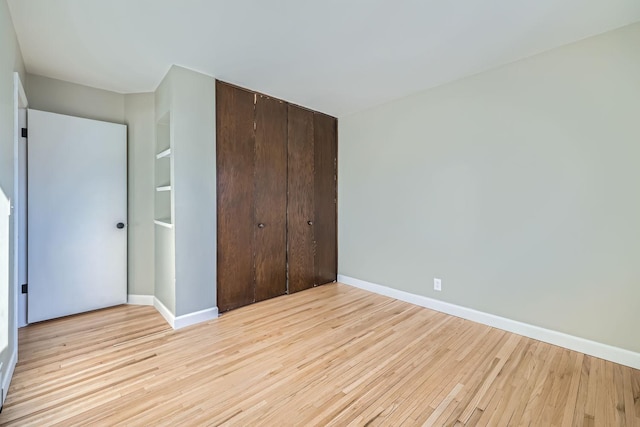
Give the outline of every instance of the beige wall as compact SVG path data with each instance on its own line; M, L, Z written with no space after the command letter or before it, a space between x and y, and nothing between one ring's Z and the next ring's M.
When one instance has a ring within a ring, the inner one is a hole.
M640 24L636 24L343 118L339 122L339 272L346 275L638 352L640 348L637 322L640 311L640 62ZM443 292L433 291L433 277L442 278Z
M126 95L40 76L27 74L27 95L31 108L56 113L128 125L128 294L153 295L154 291L153 242L153 207L154 185L153 179L154 143L154 93Z
M154 295L154 233L153 212L155 188L154 181L155 137L155 102L153 93L125 94L125 122L128 126L128 284L128 294L147 295Z
M14 158L14 79L13 72L20 72L22 83L25 84L25 75L23 62L6 1L0 0L0 197L6 201L14 199L14 170L13 166ZM13 258L14 247L13 240L13 222L15 215L7 217L5 211L0 213L0 261L0 363L2 367L0 374L0 384L5 385L8 379L7 374L9 361L16 349L14 345L16 325L15 321L14 300L15 296Z
M27 74L27 94L31 108L39 110L85 118L123 124L125 120L125 95L113 92L32 74Z

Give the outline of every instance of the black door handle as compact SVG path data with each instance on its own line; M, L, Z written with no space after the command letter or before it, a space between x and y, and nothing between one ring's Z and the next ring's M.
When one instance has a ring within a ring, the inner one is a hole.
M125 226L125 224L121 222L117 223L116 227L119 229L123 229Z
M307 224L311 226L313 225L313 221L309 220L308 222L307 220Z
M265 227L265 224L261 223L260 223L257 225L259 229L260 227L261 229Z

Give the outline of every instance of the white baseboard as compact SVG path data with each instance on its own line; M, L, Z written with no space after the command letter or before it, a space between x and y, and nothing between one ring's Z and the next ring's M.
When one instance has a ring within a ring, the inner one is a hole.
M218 308L216 307L207 309L175 317L173 328L178 329L207 321L218 318Z
M3 392L0 398L3 405L8 392L12 378L17 362L17 349L14 349L11 357L8 362L7 371L2 381L2 386ZM0 376L1 374L1 366L0 364Z
M175 329L174 326L175 321L175 317L171 311L157 298L155 296L153 299L153 305L156 309L163 317L171 327Z
M338 275L337 280L342 283L382 295L448 314L545 342L634 368L640 370L640 353L635 352L548 329L502 317L415 294L399 290L343 275Z
M207 309L175 317L168 308L158 299L154 297L153 300L153 305L174 330L180 329L186 327L214 319L218 318L218 308L214 307Z
M128 294L127 299L127 304L134 305L154 306L154 296L152 295L144 295Z

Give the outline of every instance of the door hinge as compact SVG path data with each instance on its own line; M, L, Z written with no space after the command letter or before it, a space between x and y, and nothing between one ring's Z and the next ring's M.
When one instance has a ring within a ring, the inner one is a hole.
M27 128L21 128L21 135L23 138L27 138L28 137L28 133Z
M28 292L28 284L22 284L21 289L21 293L23 294L27 294Z

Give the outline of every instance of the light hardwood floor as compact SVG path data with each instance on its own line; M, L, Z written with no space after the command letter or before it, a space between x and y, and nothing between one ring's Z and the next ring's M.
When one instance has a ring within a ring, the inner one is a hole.
M212 425L266 426L363 425L494 425L579 426L640 425L640 371L336 283L252 305L225 314L217 320L173 332L152 307L122 306L33 325L20 330L20 358L0 421L2 425Z

